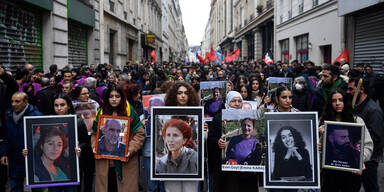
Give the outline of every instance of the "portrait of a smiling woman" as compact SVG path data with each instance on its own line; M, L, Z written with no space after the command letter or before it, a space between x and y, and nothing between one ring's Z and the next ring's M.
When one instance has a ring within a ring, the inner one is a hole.
M272 180L300 181L312 180L312 171L310 162L310 158L308 150L306 149L306 145L300 132L294 128L290 126L282 126L279 130L273 143L272 149L274 153L274 166L272 174Z

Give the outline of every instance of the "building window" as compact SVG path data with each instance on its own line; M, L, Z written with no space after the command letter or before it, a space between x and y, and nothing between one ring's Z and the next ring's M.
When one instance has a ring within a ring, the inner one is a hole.
M109 1L110 7L110 11L113 12L114 12L115 8L115 3L113 1Z
M284 62L289 62L289 39L284 39L286 40L282 40L280 41L281 53L281 61Z
M304 34L306 35L302 35L295 38L296 42L296 57L299 62L299 63L303 63L304 61L309 59L308 56L308 34Z
M313 2L313 7L317 6L318 4L318 0L312 0Z
M304 7L304 0L301 0L299 6L299 14L303 13Z

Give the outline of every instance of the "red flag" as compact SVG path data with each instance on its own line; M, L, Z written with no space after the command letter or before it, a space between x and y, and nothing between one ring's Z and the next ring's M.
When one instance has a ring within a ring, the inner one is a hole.
M336 63L337 62L341 62L339 61L345 60L345 62L349 62L349 53L347 48L345 48L342 53L338 56L332 64Z
M156 62L156 58L155 51L154 49L150 54L152 58L152 63L155 63Z
M232 61L238 56L240 55L240 49L239 48L237 49L236 50L231 52L230 54L225 57L227 58L225 58L227 63L228 63Z
M205 64L207 64L205 60L200 56L196 53L196 57L199 59L200 63Z
M274 62L270 57L269 52L269 50L266 54L264 59L262 60L267 64L269 64Z
M213 51L213 46L211 46L211 52L207 52L206 55L208 60L210 61L214 61L216 59L216 55L214 49Z

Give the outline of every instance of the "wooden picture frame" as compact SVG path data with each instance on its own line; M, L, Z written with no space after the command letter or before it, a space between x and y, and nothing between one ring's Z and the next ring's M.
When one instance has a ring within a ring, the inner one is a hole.
M127 161L128 146L130 135L130 126L132 119L129 117L118 116L104 115L100 115L99 117L96 136L96 143L95 148L96 152L94 156L97 159L107 159L116 160ZM115 143L107 143L104 141L112 141ZM105 126L108 126L108 130L104 130ZM111 144L114 148L112 150L108 150L111 148ZM120 132L116 131L120 128ZM113 146L113 145L117 144L117 146ZM109 127L114 126L116 127Z

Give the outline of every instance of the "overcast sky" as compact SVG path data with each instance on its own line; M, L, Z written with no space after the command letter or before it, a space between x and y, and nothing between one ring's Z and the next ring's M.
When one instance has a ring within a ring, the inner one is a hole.
M183 22L187 37L189 45L200 45L201 42L203 38L206 25L208 21L210 8L210 4L211 0L179 0L181 10L183 18Z

